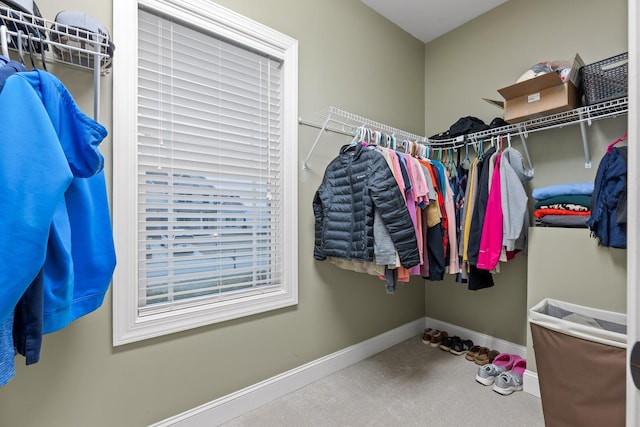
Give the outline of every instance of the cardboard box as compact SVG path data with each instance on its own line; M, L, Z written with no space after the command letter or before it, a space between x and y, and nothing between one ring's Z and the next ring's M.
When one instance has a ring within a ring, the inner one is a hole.
M570 82L563 83L559 75L555 71L497 90L504 97L504 120L510 123L516 123L540 116L553 114L574 109L580 105L580 99L577 88Z
M504 120L510 123L516 123L538 117L571 110L581 105L581 97L577 88L579 84L579 68L584 64L580 56L576 54L569 77L564 84L558 73L554 72L547 73L497 90L504 97L504 102L485 99L486 101L504 108Z

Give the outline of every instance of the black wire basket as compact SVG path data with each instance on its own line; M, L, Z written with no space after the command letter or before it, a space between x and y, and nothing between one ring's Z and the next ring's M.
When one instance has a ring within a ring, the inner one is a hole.
M580 86L585 98L585 105L591 105L619 98L626 97L628 93L628 53L624 53L581 67L580 70Z

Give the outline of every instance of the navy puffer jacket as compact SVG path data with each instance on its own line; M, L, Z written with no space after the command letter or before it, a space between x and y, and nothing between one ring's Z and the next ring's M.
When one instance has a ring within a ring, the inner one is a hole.
M314 197L313 204L315 219L315 236L314 259L321 260L331 257L362 261L374 261L374 210L378 211L397 249L401 264L407 268L419 264L419 254L413 224L403 197L392 173L383 155L374 149L364 147L359 144L353 147L347 145L341 148L339 156L328 165L323 180Z

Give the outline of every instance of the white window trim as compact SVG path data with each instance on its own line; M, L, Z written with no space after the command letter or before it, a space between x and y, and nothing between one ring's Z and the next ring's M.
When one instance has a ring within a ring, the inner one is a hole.
M298 45L297 41L225 8L205 0L113 0L114 39L118 47L113 66L113 224L118 263L113 278L113 345L116 346L297 304L298 300L298 180L297 171L298 153L297 149L298 73ZM138 316L137 295L137 182L130 176L137 176L136 146L137 136L137 36L139 3L185 21L211 29L218 34L269 54L284 61L283 78L283 181L287 184L282 194L285 223L283 239L288 243L284 250L283 290L266 296L258 295L233 301L227 301L144 317Z

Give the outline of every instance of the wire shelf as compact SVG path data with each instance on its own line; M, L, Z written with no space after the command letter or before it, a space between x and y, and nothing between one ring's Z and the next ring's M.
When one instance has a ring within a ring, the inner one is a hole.
M10 49L17 52L24 63L24 56L29 56L34 64L37 59L45 67L46 62L58 62L81 68L93 72L94 88L94 99L93 114L97 121L99 117L100 91L100 76L108 73L111 66L111 56L113 47L110 43L108 34L95 33L55 22L19 11L0 5L0 33L3 55L9 55L4 51Z
M446 147L457 147L462 146L471 141L479 141L493 137L510 134L515 136L522 135L526 137L532 132L551 129L575 124L586 123L589 125L594 121L607 118L611 118L626 114L628 111L628 98L625 97L589 106L580 107L569 111L564 112L532 119L519 123L469 134L455 138L436 140L427 140L428 144L435 147L441 146Z
M329 131L350 135L354 135L358 127L365 126L389 134L394 134L397 138L408 139L428 146L432 148L459 148L469 144L476 144L496 136L520 136L525 146L524 139L528 137L529 133L557 128L580 123L585 160L585 168L591 168L591 163L586 134L585 124L591 125L592 121L620 116L628 113L628 98L624 97L592 105L577 108L569 111L536 118L523 122L447 139L430 140L426 137L403 131L334 107L329 107L328 111L322 116L324 120L323 124L299 119L299 123L320 129L308 155L303 162L303 168L307 169L309 161L323 133Z
M96 60L100 74L107 74L110 68L109 41L108 35L90 32L32 15L0 5L0 25L6 26L7 42L8 48L25 56L30 55L33 60L64 63L92 71L96 68Z

